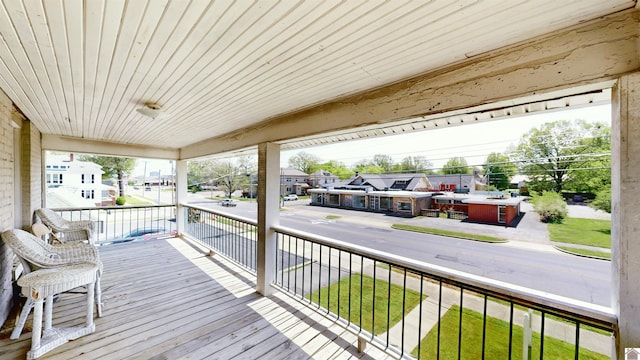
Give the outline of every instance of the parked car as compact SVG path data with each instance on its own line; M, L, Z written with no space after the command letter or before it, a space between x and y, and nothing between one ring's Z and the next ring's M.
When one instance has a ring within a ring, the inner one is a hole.
M136 229L117 238L113 240L113 244L129 242L149 240L158 238L167 234L166 228L144 228L142 229Z
M230 199L225 199L220 202L221 207L222 206L229 207L235 207L237 204L234 200Z
M295 194L290 194L285 196L284 197L284 201L293 201L298 200L298 196Z

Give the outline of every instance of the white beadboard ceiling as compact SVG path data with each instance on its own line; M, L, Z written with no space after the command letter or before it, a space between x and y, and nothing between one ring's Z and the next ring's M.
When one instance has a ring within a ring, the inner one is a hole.
M42 133L135 145L180 148L257 124L267 119L408 78L478 54L635 6L634 0L512 0L460 1L382 0L233 1L171 0L1 0L0 5L0 87ZM135 111L147 102L158 103L169 116L152 120ZM378 129L368 133L353 131L348 138L373 136ZM410 121L395 126L412 126ZM300 144L314 144L307 139Z

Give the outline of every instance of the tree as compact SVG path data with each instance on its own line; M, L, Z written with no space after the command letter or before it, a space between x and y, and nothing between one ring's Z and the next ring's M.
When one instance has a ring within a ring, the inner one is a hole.
M241 190L244 184L248 181L247 172L241 167L231 161L227 161L223 162L218 162L214 170L215 178L214 176L213 181L217 181L219 187L225 192L225 196L229 198L237 190Z
M335 160L331 160L324 163L320 163L311 168L310 173L317 172L315 171L321 170L328 171L333 175L338 176L338 178L342 180L350 178L355 172L351 170L343 163Z
M353 171L358 173L365 174L365 173L372 174L376 174L383 173L386 171L381 167L379 166L374 164L373 162L365 160L361 160L357 162L356 162L353 167Z
M392 169L394 163L393 159L390 155L382 154L376 154L373 158L373 164L383 169L383 172L390 172Z
M96 163L101 166L104 172L103 179L116 179L118 184L119 192L119 196L125 197L125 192L124 179L131 174L135 167L137 159L133 158L100 156L94 156L87 155L83 156L80 156L80 160Z
M312 168L316 166L321 160L315 155L307 153L301 151L295 155L289 158L288 162L290 166L303 172L307 174L311 173Z
M433 172L429 169L434 165L423 156L407 156L401 160L399 165L401 171L406 172L417 172L426 173L428 174Z
M484 172L486 175L488 180L488 184L494 186L499 190L503 190L508 188L510 183L510 178L517 172L517 167L512 163L507 155L499 153L490 153L487 157L484 167Z
M530 180L530 187L537 191L552 190L559 193L566 187L573 190L587 191L594 191L610 182L610 129L602 123L590 124L582 120L572 122L564 120L544 124L539 128L533 128L527 133L523 135L514 155L520 164L520 171L528 176Z
M443 174L471 174L472 170L468 165L466 160L462 157L455 157L448 160L443 166L442 170Z

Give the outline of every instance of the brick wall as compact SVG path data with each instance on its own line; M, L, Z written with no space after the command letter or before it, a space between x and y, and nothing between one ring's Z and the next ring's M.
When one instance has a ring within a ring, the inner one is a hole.
M4 93L0 90L0 199L0 232L13 227L14 223L14 130L11 123L12 103ZM11 276L13 263L13 254L0 240L0 323L4 323L11 309L13 296L13 289Z
M28 231L32 223L34 211L42 206L42 162L41 140L40 132L28 121L23 121L20 134L21 150L20 162L21 184L21 204L22 211L20 219L20 227Z

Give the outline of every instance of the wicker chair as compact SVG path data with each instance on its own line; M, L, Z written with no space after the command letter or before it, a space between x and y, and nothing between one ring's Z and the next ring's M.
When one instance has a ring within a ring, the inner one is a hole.
M93 264L97 271L94 292L98 318L102 315L101 298L100 278L102 270L102 265L97 248L92 245L83 243L70 243L58 245L50 245L34 235L25 231L17 229L13 229L2 232L1 237L4 242L14 253L18 257L24 268L24 272L28 274L41 269L58 269L76 265ZM11 335L11 339L17 339L20 335L23 326L29 313L35 304L33 301L28 301L24 306L22 310L18 321Z
M89 243L93 243L94 226L92 221L86 220L68 221L51 209L41 208L36 210L37 217L48 227L52 230L52 240L61 243L83 241L88 241Z

